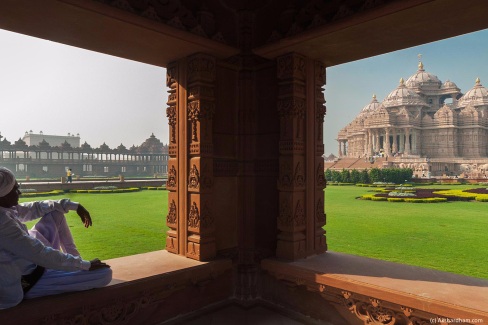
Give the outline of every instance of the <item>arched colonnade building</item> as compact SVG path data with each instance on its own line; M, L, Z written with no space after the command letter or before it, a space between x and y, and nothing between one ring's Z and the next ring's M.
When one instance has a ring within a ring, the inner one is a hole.
M477 77L474 86L463 95L455 83L448 80L443 82L435 75L425 71L423 64L419 62L418 71L406 80L402 78L399 85L380 103L375 96L346 127L340 130L337 140L339 157L371 159L375 157L385 157L384 166L406 167L414 169L414 173L418 176L427 175L428 171L433 176L447 176L464 174L476 177L484 177L488 166L488 92Z
M94 148L86 142L80 145L80 136L56 136L30 133L26 133L24 137L12 143L6 139L0 139L0 161L1 165L13 170L18 177L57 178L66 175L66 169L71 168L74 174L80 176L150 176L167 174L168 146L163 144L153 134L140 145L128 148L122 144L115 148L110 148L105 142L99 148Z

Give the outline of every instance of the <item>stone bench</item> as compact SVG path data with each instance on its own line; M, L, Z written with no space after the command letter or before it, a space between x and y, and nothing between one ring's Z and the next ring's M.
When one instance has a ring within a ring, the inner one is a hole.
M118 324L143 325L160 323L186 312L190 309L196 310L213 302L217 302L227 299L232 293L231 260L220 260L209 262L199 262L163 251L157 251L148 253L113 259L106 262L113 268L113 280L107 287L85 291L38 298L24 301L16 307L0 311L0 325L31 325L40 324L44 325L67 324ZM191 301L186 297L192 297Z

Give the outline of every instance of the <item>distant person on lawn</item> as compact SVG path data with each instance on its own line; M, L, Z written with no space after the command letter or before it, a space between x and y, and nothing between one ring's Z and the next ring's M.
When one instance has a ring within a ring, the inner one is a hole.
M0 309L12 307L18 304L24 299L75 291L81 291L105 286L111 281L112 272L109 266L97 259L88 261L81 258L63 214L75 209L87 229L92 223L89 212L81 205L68 199L33 202L18 204L20 193L19 186L12 172L6 168L0 166ZM39 221L30 231L22 222L39 219Z
M72 177L73 175L72 170L70 167L67 171L67 183L72 183Z

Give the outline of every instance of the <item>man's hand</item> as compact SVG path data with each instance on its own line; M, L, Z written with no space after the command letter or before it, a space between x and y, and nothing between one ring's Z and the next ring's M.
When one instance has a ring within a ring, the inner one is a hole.
M87 228L92 225L92 221L89 213L80 203L76 211L77 213L80 217L85 227Z
M90 261L91 265L89 269L89 271L92 271L98 269L105 268L109 268L111 267L107 264L103 262L102 262L97 258L94 259Z

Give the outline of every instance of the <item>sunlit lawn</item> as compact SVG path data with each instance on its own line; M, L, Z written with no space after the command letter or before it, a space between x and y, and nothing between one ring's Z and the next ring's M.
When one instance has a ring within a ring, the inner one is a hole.
M80 252L85 259L91 259L97 257L101 259L106 259L164 249L167 228L165 220L167 213L167 191L155 191L145 190L140 192L130 193L104 194L68 194L46 198L21 199L21 202L37 200L69 198L74 201L80 202L90 212L93 222L93 226L89 228L84 228L78 215L72 210L67 216L67 220Z
M378 202L354 199L371 189L352 186L329 186L325 191L325 198L327 218L327 239L329 250L333 251L365 256L478 277L488 278L488 203L476 202L456 202L429 204ZM96 257L106 259L164 249L166 233L165 219L167 212L167 191L145 191L133 193L107 194L68 194L51 198L56 199L67 197L80 202L91 212L94 224L91 228L85 229L76 213L71 211L68 215L68 221L83 258L90 259ZM465 188L458 186L433 186L437 188Z
M488 204L481 202L454 202L429 204L382 202L354 199L372 189L352 186L329 186L325 191L325 199L327 218L327 239L329 250L365 256L407 264L484 278L488 278ZM449 189L474 188L480 186L436 185L431 187Z

